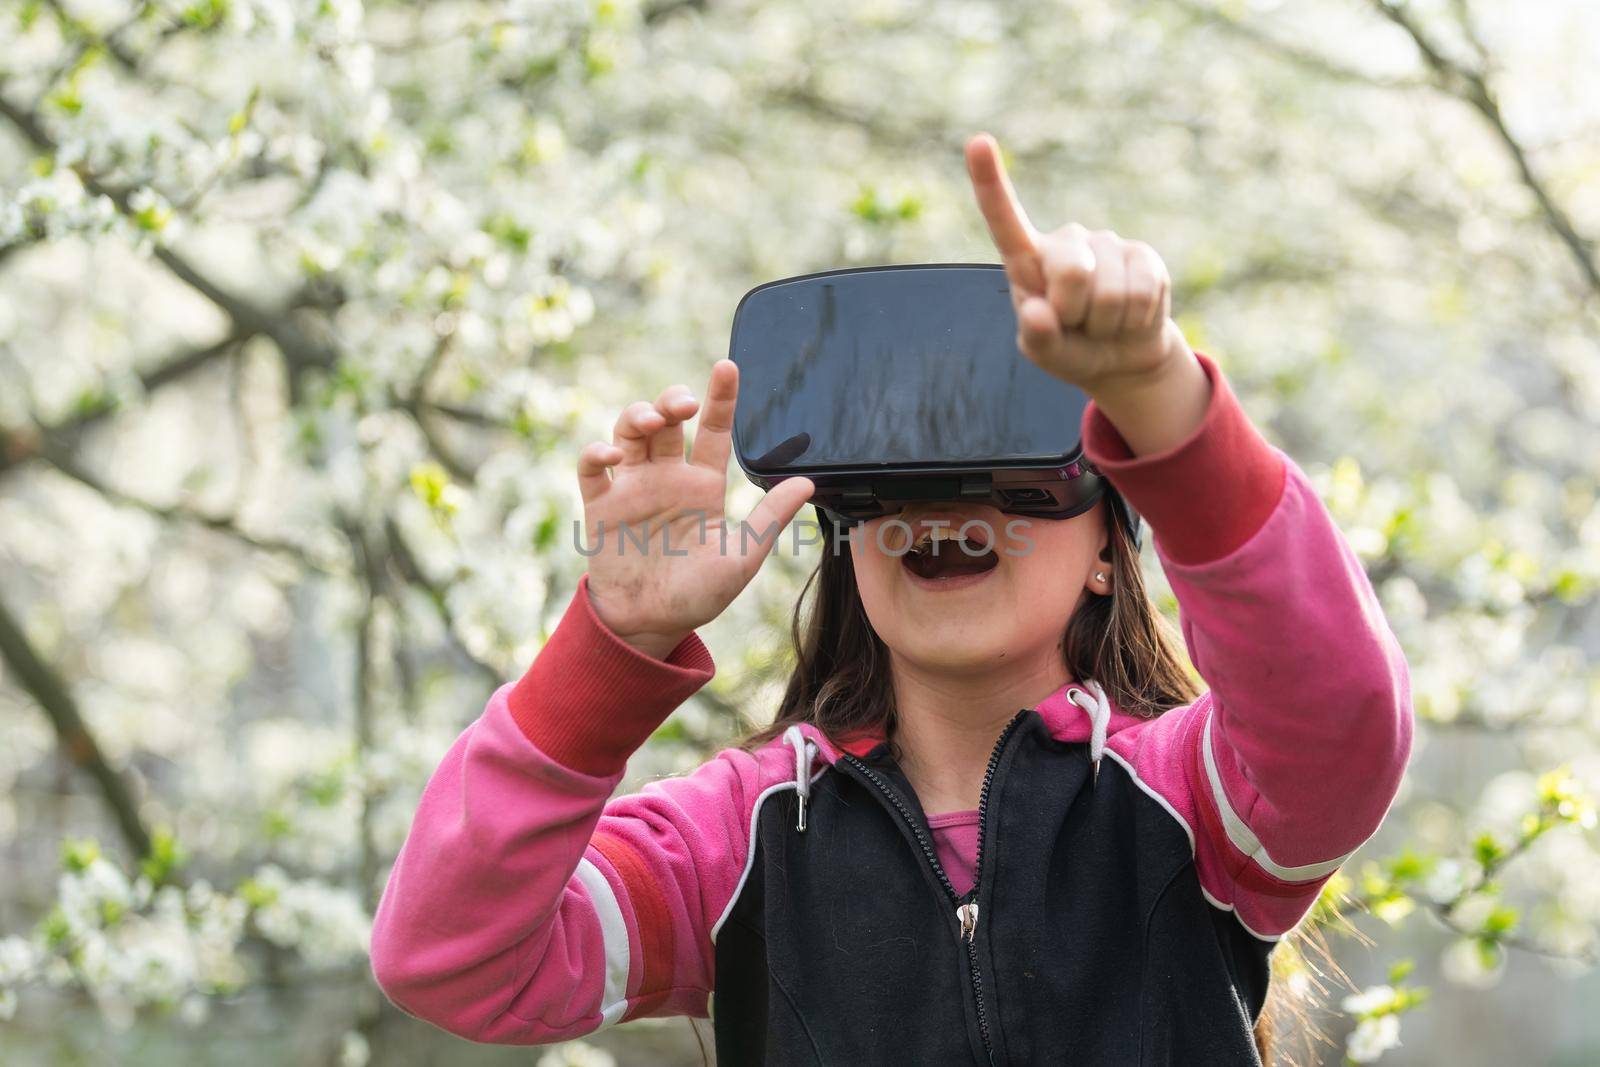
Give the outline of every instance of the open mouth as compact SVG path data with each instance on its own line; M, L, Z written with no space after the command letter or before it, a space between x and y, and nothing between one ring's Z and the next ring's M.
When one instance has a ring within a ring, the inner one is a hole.
M901 559L902 566L924 580L943 580L986 573L998 566L998 556L983 537L975 531L970 536L954 529L940 527L925 531Z

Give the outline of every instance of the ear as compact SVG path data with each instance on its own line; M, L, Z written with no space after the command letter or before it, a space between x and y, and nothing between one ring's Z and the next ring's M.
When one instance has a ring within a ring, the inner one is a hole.
M1092 563L1085 581L1085 588L1096 595L1107 596L1111 594L1113 577L1112 554L1108 524L1103 522L1100 526L1096 560ZM1107 507L1103 501L1098 506L1102 508Z

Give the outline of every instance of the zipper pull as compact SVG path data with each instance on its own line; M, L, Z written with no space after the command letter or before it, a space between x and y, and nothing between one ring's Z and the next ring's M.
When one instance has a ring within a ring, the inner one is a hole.
M956 910L961 927L961 938L969 944L973 941L979 908L977 903L973 901L958 906Z

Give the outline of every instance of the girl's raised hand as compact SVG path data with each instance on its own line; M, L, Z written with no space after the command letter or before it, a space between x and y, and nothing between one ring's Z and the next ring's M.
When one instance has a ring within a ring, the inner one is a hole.
M994 138L985 132L967 142L966 159L976 198L1006 270L1019 326L1018 347L1033 363L1090 394L1114 421L1136 453L1155 451L1182 439L1202 419L1210 392L1208 381L1170 313L1170 276L1163 261L1150 245L1072 223L1046 234L1031 225L1004 167Z
M767 492L744 523L750 529L725 529L725 494L738 382L737 366L725 359L714 365L691 454L685 459L684 425L701 407L685 385L668 386L653 403L641 400L624 409L615 425L613 443L590 443L579 456L578 475L584 506L589 595L598 617L620 638L649 655L663 659L691 631L717 617L755 575L785 527L814 490L806 478L788 478Z

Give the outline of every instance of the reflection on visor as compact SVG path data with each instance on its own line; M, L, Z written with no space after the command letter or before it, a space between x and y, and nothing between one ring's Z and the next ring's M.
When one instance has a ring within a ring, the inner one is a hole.
M752 460L752 464L761 470L789 465L805 457L811 446L811 437L809 433L801 432L781 442L768 452Z

